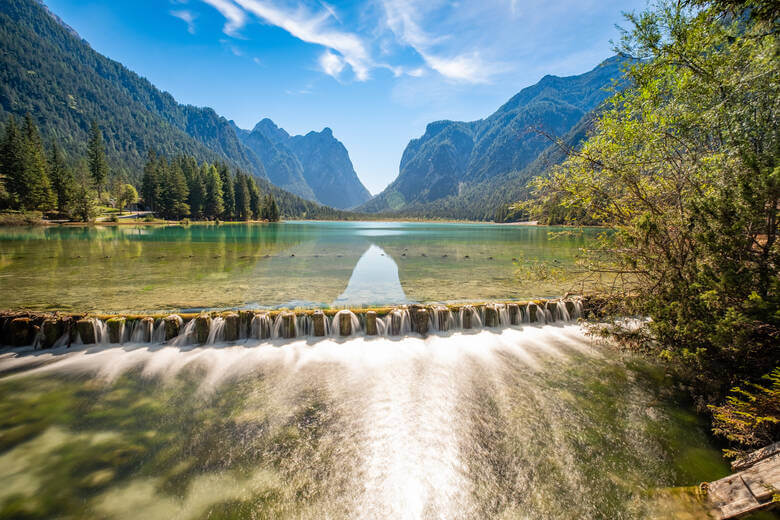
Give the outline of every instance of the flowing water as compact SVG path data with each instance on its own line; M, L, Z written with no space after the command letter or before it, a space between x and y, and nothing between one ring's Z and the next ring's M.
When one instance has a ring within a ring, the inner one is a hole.
M356 222L294 222L275 224L248 224L163 226L0 228L0 290L3 294L1 308L42 310L101 311L105 312L215 308L346 306L392 303L474 301L559 297L569 291L581 293L583 276L576 262L580 249L591 244L598 231L588 230L550 240L548 235L565 229L506 225Z
M18 349L0 352L0 518L141 518L148 519L293 518L406 519L669 518L672 514L699 519L705 513L675 488L717 478L728 472L717 450L709 446L704 426L677 401L662 371L637 359L620 355L586 335L577 324L558 323L394 338L368 337L256 341L198 346L159 344L92 345L41 351Z

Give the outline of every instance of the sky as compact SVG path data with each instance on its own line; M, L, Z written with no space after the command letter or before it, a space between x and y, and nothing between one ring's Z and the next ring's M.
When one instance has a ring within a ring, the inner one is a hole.
M610 40L617 40L623 12L643 10L647 0L317 0L46 0L46 4L99 52L122 63L183 103L210 107L247 130L267 116L293 135L330 128L345 145L361 181L375 195L397 176L401 156L409 140L421 136L429 122L444 119L469 121L487 117L519 90L533 84L547 74L563 76L585 73L613 54Z

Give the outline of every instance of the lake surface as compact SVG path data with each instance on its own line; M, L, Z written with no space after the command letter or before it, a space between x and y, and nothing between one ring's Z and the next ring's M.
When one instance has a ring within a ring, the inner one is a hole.
M561 296L568 291L581 293L583 274L576 262L581 248L588 246L600 231L590 229L550 240L550 234L565 231L561 228L480 224L349 222L290 222L275 224L230 224L226 225L13 228L0 229L0 291L3 295L2 308L16 309L120 312L124 311L315 306L353 306L415 302L443 302L524 299Z
M0 359L0 519L266 519L560 519L707 518L701 504L677 488L719 478L729 472L718 451L708 443L705 423L677 402L669 381L658 368L595 343L577 325L567 324L415 337L257 343L252 341L203 347L140 344L82 347L49 351L3 351Z

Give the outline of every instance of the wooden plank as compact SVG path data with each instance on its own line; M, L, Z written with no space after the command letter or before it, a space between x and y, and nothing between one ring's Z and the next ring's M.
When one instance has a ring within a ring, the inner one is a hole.
M744 471L740 474L744 482L758 501L762 501L771 500L774 493L780 493L780 454L773 457L760 461L750 468Z
M732 462L731 467L733 471L739 471L745 469L762 460L770 457L774 455L780 454L780 440L766 447L756 450L745 456Z

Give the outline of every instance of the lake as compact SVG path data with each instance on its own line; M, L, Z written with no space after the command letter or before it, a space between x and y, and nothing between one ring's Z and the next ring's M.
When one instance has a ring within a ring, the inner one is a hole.
M600 231L526 226L454 223L342 222L288 222L276 224L228 224L220 225L8 228L0 229L0 289L4 295L2 307L13 309L120 312L133 311L276 307L359 306L417 302L448 302L526 299L561 296L567 292L579 292L588 288L577 260L581 248L589 246Z

